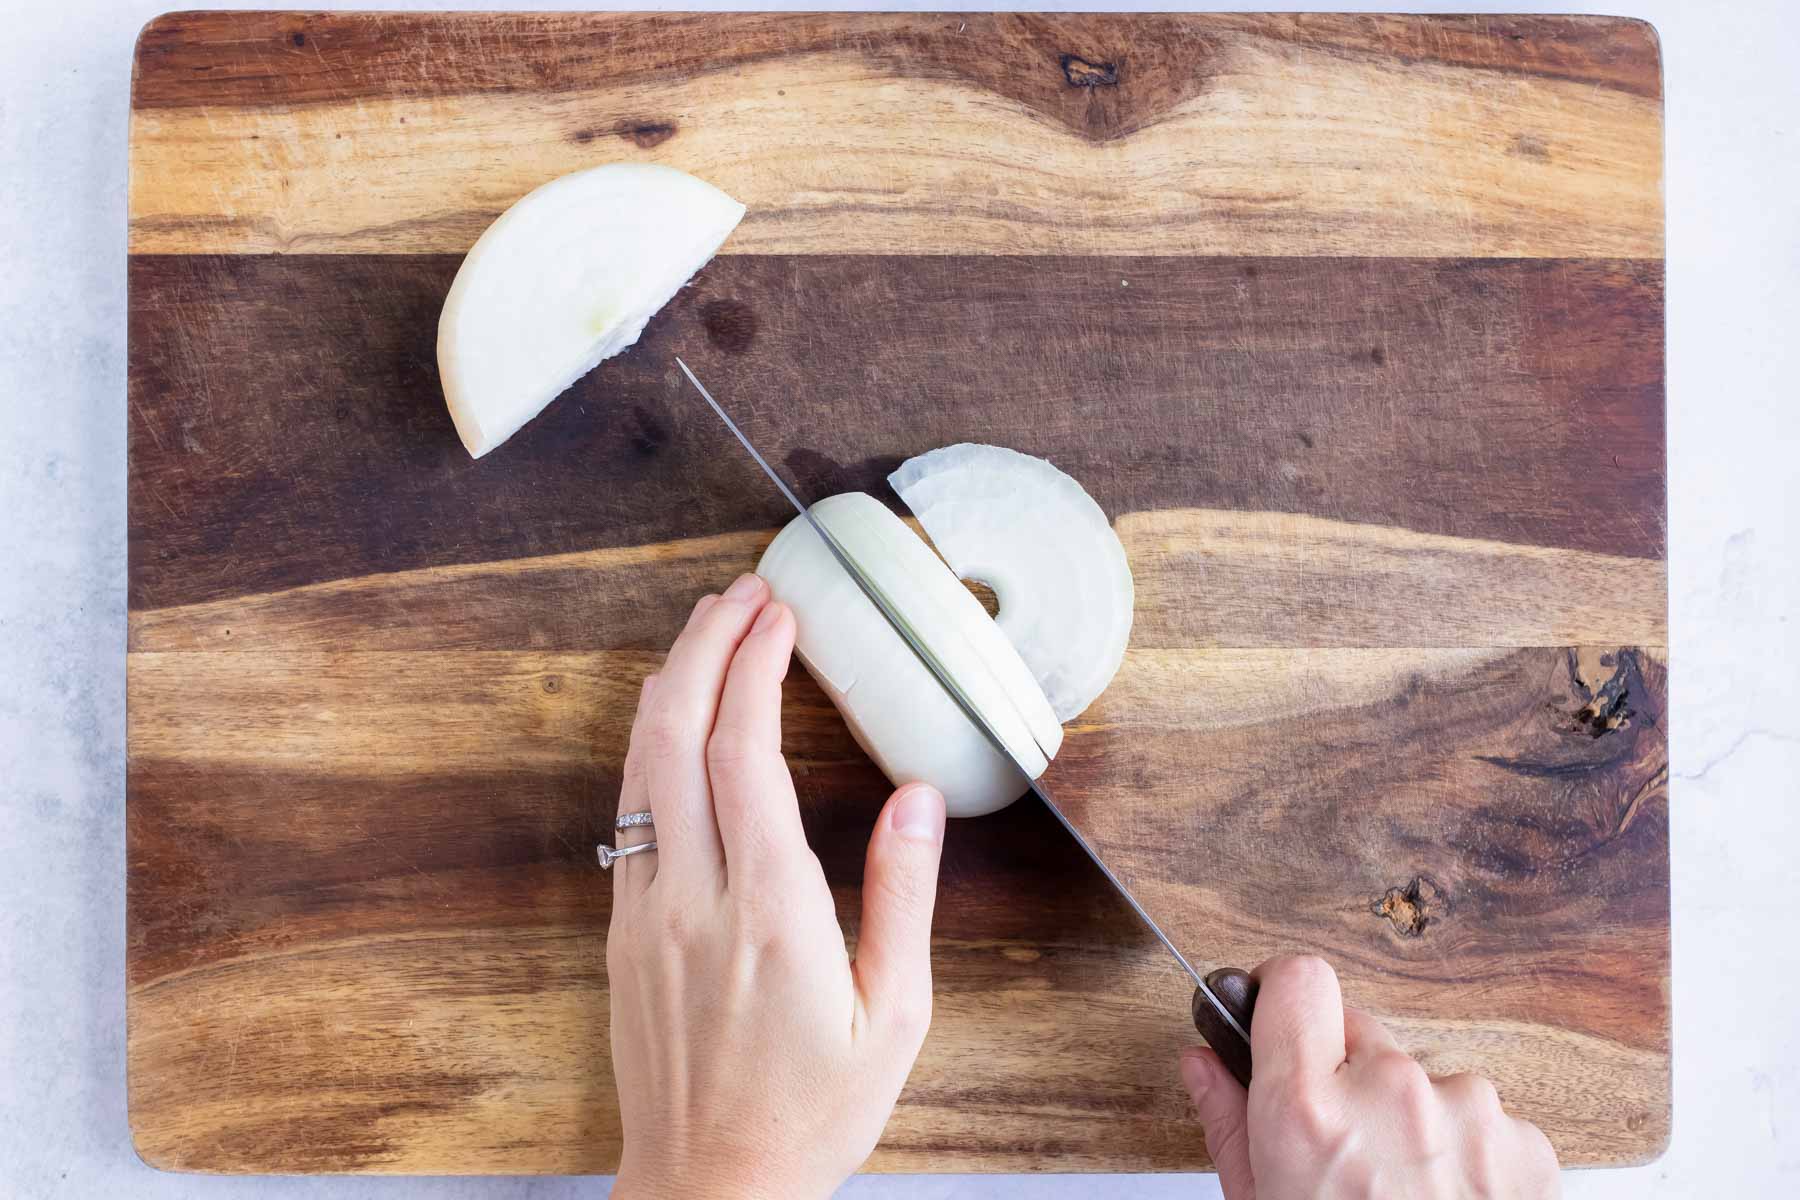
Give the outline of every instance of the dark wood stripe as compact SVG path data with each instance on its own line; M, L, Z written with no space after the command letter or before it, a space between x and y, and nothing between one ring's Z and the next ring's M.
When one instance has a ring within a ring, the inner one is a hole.
M158 17L140 35L133 102L138 108L208 105L262 106L519 91L535 93L653 85L658 79L729 70L773 57L852 53L886 74L960 79L1016 101L1089 137L1113 137L1145 125L1203 89L1243 51L1304 52L1579 82L1653 98L1661 95L1660 49L1647 22L1597 17L1280 15L798 14L378 14L189 12ZM674 132L680 116L647 109L635 123L594 132L653 142Z
M129 874L130 984L143 986L182 970L361 938L512 928L605 933L610 915L610 881L594 864L595 843L610 842L619 786L616 767L597 764L591 771L513 771L371 776L159 760L134 760L130 768L128 822L131 859L156 868ZM1045 950L1063 946L1115 952L1156 948L1061 828L1040 807L1019 804L988 820L956 823L946 848L936 935L941 941L1014 942ZM841 724L819 724L817 734L791 750L809 841L837 891L845 928L854 931L860 915L859 887L869 831L891 787L851 743ZM822 704L809 682L798 690Z
M1660 559L1665 549L1661 264L1635 261L1160 258L727 256L716 260L654 321L636 348L590 375L499 451L472 463L453 436L435 368L436 316L458 261L449 256L134 257L130 264L130 607L142 610L377 572L774 527L786 519L781 502L673 370L673 355L687 356L806 495L858 488L886 496L885 473L904 456L957 440L989 440L1050 457L1082 481L1110 513L1187 505L1300 513L1440 533Z

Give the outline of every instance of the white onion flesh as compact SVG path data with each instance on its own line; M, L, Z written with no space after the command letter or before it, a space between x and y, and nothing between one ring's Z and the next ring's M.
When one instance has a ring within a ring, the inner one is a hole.
M794 519L774 540L757 566L776 598L793 608L797 624L797 654L845 718L856 740L896 785L925 780L944 793L950 816L977 816L1006 806L1027 787L1012 764L990 745L801 517ZM879 501L859 492L818 501L812 511L866 573L1034 778L1042 773L1060 740L1061 729L1016 651L975 599L925 543Z
M1121 665L1132 625L1135 592L1126 555L1104 512L1079 483L1047 461L1002 447L964 443L941 448L908 460L888 478L957 576L982 582L994 591L999 607L996 622L1029 667L1060 722L1078 715L1103 691Z
M952 672L969 699L985 713L992 707L1001 711L1001 721L1009 721L1002 704L1024 721L1026 734L1045 760L1053 758L1062 744L1063 728L1021 656L974 596L931 549L884 506L865 495L864 500L846 511L846 517L860 524L871 553L872 565L864 566L891 602L897 588L918 587L925 611L908 626L947 665L944 654L960 655L964 646L976 656L969 681L963 673ZM1031 761L1030 747L1017 748L1022 760ZM1004 735L1007 728L990 718Z
M671 167L621 162L577 172L544 184L515 203L482 234L463 261L445 303L439 325L438 362L449 411L468 453L478 458L497 447L601 361L634 345L648 321L716 252L744 214L745 207L717 188Z

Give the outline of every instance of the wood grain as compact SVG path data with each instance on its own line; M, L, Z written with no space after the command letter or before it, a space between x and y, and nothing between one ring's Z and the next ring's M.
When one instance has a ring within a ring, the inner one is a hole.
M1136 610L1131 640L1138 647L1312 647L1533 646L1590 643L1611 634L1633 644L1666 645L1666 574L1663 561L1425 534L1384 526L1262 512L1172 509L1122 515L1116 528L1136 571ZM391 650L512 649L661 649L677 636L690 598L755 567L774 531L754 531L625 547L383 573L129 614L129 647L133 652L198 651L221 653L291 647Z
M1092 14L708 14L634 15L484 14L479 23L414 13L170 13L145 25L137 49L133 109L315 104L361 100L523 92L546 94L730 72L759 61L851 51L903 81L917 75L964 78L998 94L1028 94L1038 110L1083 113L1099 99L1128 94L1140 105L1197 91L1219 72L1200 69L1224 47L1253 41L1381 64L1478 69L1506 76L1568 81L1661 100L1661 73L1655 29L1645 21L1537 15L1444 16L1427 20L1344 14L1134 14L1127 17ZM1145 95L1075 90L1061 58L1078 52L1089 68L1072 72L1097 83L1107 75L1148 80ZM523 42L531 45L530 55L493 53ZM1035 67L1053 60L1062 74L1047 76Z
M133 1042L145 1075L208 1071L210 1100L144 1146L173 1165L306 1170L329 1139L336 1164L404 1171L447 1160L478 1170L608 1170L618 1134L604 1116L570 1110L571 1088L609 1086L556 1068L560 1032L604 1068L602 957L609 893L595 881L590 849L610 824L636 683L661 660L650 652L246 652L132 655L132 842L159 870L132 876L134 1012L176 1015L205 995L223 1025ZM1353 1001L1400 1020L1409 1047L1435 1066L1484 1070L1558 1141L1620 1150L1667 1127L1652 1099L1666 1065L1666 921L1666 759L1661 652L1615 648L1602 654L1536 650L1135 650L1102 701L1075 724L1049 782L1192 955L1248 961L1300 947L1330 954ZM1026 806L952 828L935 927L940 1013L893 1144L874 1165L910 1169L965 1152L970 1115L1001 1108L1021 1147L984 1132L984 1162L1019 1168L1040 1152L1071 1166L1107 1164L1106 1138L1153 1135L1134 1161L1164 1168L1192 1161L1191 1128L1164 1080L1186 989L1165 958L1045 812ZM800 676L788 688L783 725L811 842L832 879L853 939L866 828L885 789L818 690ZM286 1117L262 1106L266 1065L216 1071L241 1046L296 1059L342 1045L383 1076L421 1089L415 1102L369 1123L370 1087L285 1086L339 1132L269 1147ZM1278 848L1284 866L1279 904L1271 912L1265 874L1169 870L1168 861L1256 863ZM296 990L331 1013L330 1031L293 1030L286 1007L259 999ZM509 1128L542 1105L558 1115L518 1145L491 1145L500 1091ZM474 1020L485 1022L450 1079L425 1063ZM1056 1144L1059 1122L1098 1121L1082 1148ZM1046 1069L1083 1044L1102 1070ZM1598 698L1614 726L1599 733L1580 714ZM1567 1077L1576 1089L1546 1098L1543 1079ZM1448 1020L1478 995L1480 1020ZM1200 798L1145 805L1134 796Z
M139 48L132 135L131 248L134 253L462 252L502 210L540 181L598 162L626 159L674 163L728 190L751 210L725 252L1228 254L1661 257L1661 84L1652 30L1641 23L1535 18L1472 18L1432 23L1380 18L912 16L496 17L483 24L410 16L177 15L147 28Z
M1276 951L1318 950L1433 1072L1480 1071L1576 1165L1641 1161L1669 1132L1668 709L1660 55L1647 24L1588 17L210 14L159 17L139 39L133 89L129 290L128 998L131 1120L139 1153L168 1169L247 1172L609 1172L619 1157L603 950L610 893L591 856L610 828L632 702L695 598L749 567L786 513L671 369L688 356L806 495L870 490L905 456L955 440L991 440L1050 457L1085 483L1114 519L1138 582L1133 643L1114 685L1073 723L1048 782L1197 962L1251 965ZM950 829L934 943L935 1024L870 1170L1192 1170L1207 1165L1173 1062L1191 1035L1184 978L1045 810L1023 804ZM567 169L616 160L661 161L704 175L751 204L751 218L643 337L480 464L466 459L444 414L433 353L437 313L462 251L521 192ZM796 672L782 714L805 822L854 949L866 834L887 788L813 684Z

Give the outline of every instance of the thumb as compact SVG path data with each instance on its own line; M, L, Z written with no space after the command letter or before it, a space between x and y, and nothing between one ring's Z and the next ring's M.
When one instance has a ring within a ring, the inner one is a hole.
M868 847L863 884L863 909L854 971L862 1005L877 1029L910 1044L915 1053L929 1024L932 1004L930 934L946 815L944 797L928 784L913 783L896 790L878 818Z
M1247 1092L1230 1074L1212 1049L1191 1047L1183 1051L1180 1062L1181 1076L1193 1100L1203 1127L1208 1151L1218 1172L1221 1188L1227 1200L1254 1200L1255 1186L1251 1171L1247 1125Z

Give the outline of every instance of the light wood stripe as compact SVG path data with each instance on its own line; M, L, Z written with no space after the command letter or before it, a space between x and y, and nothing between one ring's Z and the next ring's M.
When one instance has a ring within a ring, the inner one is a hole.
M1134 646L1263 647L1413 647L1582 645L1615 642L1638 645L1667 644L1666 565L1664 561L1420 532L1393 526L1336 521L1298 514L1181 509L1127 514L1117 522L1137 583Z
M620 1138L607 1042L608 996L595 975L604 939L564 929L542 939L513 932L345 947L232 972L172 980L133 993L132 1085L135 1099L159 1118L138 1133L138 1151L166 1169L307 1171L342 1166L341 1149L322 1155L319 1147L350 1144L357 1169L379 1173L428 1172L450 1160L467 1172L608 1173L616 1169ZM974 1113L987 1133L986 1170L1042 1170L1048 1153L1061 1171L1112 1168L1117 1138L1131 1138L1139 1170L1194 1170L1197 1130L1178 1091L1167 1086L1168 1046L1192 1037L1179 1016L1178 984L1154 958L1101 963L1111 982L1090 990L1051 987L1042 957L1022 946L938 943L939 973L1004 981L1008 1019L995 1021L990 993L970 989L938 993L933 1029L868 1171L939 1171ZM1514 1024L1387 1017L1396 1038L1436 1073L1487 1069L1508 1106L1529 1108L1559 1142L1577 1135L1622 1160L1641 1156L1646 1137L1659 1144L1668 1126L1632 1099L1667 1086L1664 1058L1595 1036ZM472 959L490 965L492 979L539 978L531 1009L491 1005L482 995L409 990L404 985ZM386 1077L350 1070L359 1057L324 1053L327 1044L356 1047L411 1081L431 1108L397 1103ZM1030 1078L1048 1054L1069 1071L1028 1091L996 1082ZM196 1094L178 1096L156 1082L192 1072L211 1081ZM1549 1090L1540 1084L1544 1063L1567 1063L1578 1072ZM286 1136L297 1124L315 1124L339 1137L334 1143ZM463 1033L471 1022L493 1032L473 1053ZM285 1076L292 1088L284 1095L269 1085ZM972 1054L986 1064L979 1073L967 1069Z
M667 163L702 176L748 204L749 216L723 249L726 254L1171 254L1661 258L1662 242L1660 100L1576 81L1378 59L1349 60L1323 47L1228 37L1198 91L1119 139L1098 142L979 82L883 70L849 48L749 63L734 71L649 77L594 91L367 98L336 104L139 109L132 115L131 253L462 253L506 206L536 185L581 167L623 160ZM676 132L649 148L611 132L648 121L667 122Z
M453 771L542 770L621 763L640 682L663 660L661 651L407 651L247 649L233 654L135 652L129 656L129 737L135 759L383 775ZM1129 650L1119 673L1096 704L1071 723L1072 736L1093 728L1129 734L1168 732L1203 733L1372 705L1430 681L1444 682L1507 653L1508 647L1440 649L1258 649L1138 648ZM785 697L784 720L788 753L800 759L858 757L838 729L840 722L812 686L798 686Z
M1116 523L1134 570L1138 598L1132 645L1138 647L1515 647L1597 643L1667 644L1665 566L1661 561L1438 535L1289 514L1180 509L1125 515ZM134 653L204 650L225 653L308 648L351 650L520 649L661 649L673 638L688 603L753 568L773 531L758 531L488 563L454 565L348 578L280 591L129 614L129 644Z

